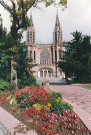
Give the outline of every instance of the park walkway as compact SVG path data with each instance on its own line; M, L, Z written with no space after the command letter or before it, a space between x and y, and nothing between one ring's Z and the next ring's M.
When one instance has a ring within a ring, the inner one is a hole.
M60 92L66 101L70 103L70 104L74 106L74 110L84 123L91 132L91 90L85 89L80 86L70 85L50 85L50 86L51 89L55 89L56 92Z
M58 92L62 93L62 96L67 99L74 103L82 109L91 114L91 90L85 89L79 86L65 85L51 85L52 88L55 89L56 92Z

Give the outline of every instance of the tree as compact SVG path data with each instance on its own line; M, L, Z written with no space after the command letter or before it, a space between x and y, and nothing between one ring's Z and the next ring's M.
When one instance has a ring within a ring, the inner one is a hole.
M18 49L19 47L18 51L17 64L18 62L17 70L18 84L19 89L20 88L24 86L27 86L31 84L31 85L35 84L36 86L36 80L33 75L33 72L31 70L33 66L37 66L30 63L32 63L32 59L28 57L28 51L27 47L25 43L21 43L19 40L18 45Z
M33 77L31 69L34 65L29 63L33 62L32 61L32 59L27 57L28 55L27 47L25 43L21 43L22 35L21 33L18 33L18 41L17 43L18 49L16 62L18 63L17 68L18 77L17 75L18 80L18 84L19 88L24 86L26 85L35 84L36 86L36 79ZM5 28L3 30L3 22L0 26L0 78L2 78L2 79L10 82L10 77L11 65L10 67L11 55L12 55L10 49L12 45L12 38L10 34L8 33L7 32Z
M64 71L67 77L74 77L75 81L82 82L86 82L91 81L89 77L91 73L91 68L90 64L91 66L90 60L91 62L90 58L91 60L91 49L90 36L86 35L82 35L82 33L81 33L77 31L73 33L72 32L73 40L70 40L72 41L66 43L66 50L62 59L64 60L60 62L58 62L58 66Z
M17 89L17 74L16 69L17 65L16 61L18 46L17 48L18 33L22 28L23 30L29 25L30 21L28 18L27 13L29 9L33 6L34 6L39 2L40 2L40 0L38 1L39 0L10 0L10 1L12 5L12 6L7 4L5 1L6 0L1 0L0 3L7 11L9 11L11 18L12 25L11 26L11 31L10 31L12 39L13 39L13 40L12 44L13 42L11 49L10 49L12 53L11 66L11 86L14 90L14 88ZM42 1L41 2L45 2L46 6L48 6L53 3L56 3L52 0L47 0L49 1L45 0L43 1L41 0ZM67 0L60 0L59 3L61 5L64 7L66 7L67 3Z
M6 51L8 48L8 44L9 34L8 36L7 32L5 28L3 28L3 22L2 24L3 20L2 22L2 17L0 17L0 78L1 78L5 79L8 73L8 77L7 78L11 77L10 76L9 72L10 74L9 70L10 72L10 68L9 63L10 65L9 60L9 55L7 55L7 51Z

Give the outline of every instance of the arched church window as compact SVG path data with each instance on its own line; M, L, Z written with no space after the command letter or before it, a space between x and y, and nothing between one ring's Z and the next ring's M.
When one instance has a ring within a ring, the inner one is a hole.
M30 38L32 41L32 32L30 30Z
M36 59L36 52L34 50L34 63Z
M44 71L44 77L46 77L47 71Z
M55 62L57 62L57 51L55 49Z
M27 32L27 42L29 42L29 32Z
M35 38L34 33L33 31L33 44L35 42Z
M57 32L55 32L55 43L57 43Z
M30 58L32 58L32 51L30 51Z
M40 71L40 77L43 77L43 71Z
M61 50L59 50L59 59L61 59Z
M60 31L58 31L58 38L60 38Z
M50 52L47 50L42 50L40 54L40 64L43 65L44 64L45 65L50 64Z
M48 73L50 78L51 76L52 78L52 71L49 70Z

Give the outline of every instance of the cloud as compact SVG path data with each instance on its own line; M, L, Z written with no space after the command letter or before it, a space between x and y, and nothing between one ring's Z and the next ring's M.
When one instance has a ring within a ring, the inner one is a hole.
M62 12L60 8L58 6L58 12L61 26L63 30L63 40L68 41L72 39L72 37L70 33L75 31L77 30L85 34L91 35L91 4L91 0L68 0L68 5L66 10ZM45 8L43 4L40 5L41 9L42 10L35 9L32 11L34 24L36 33L36 42L41 43L52 43L53 41L53 32L55 24L56 14L56 7L51 6L47 8ZM10 24L9 13L5 10L3 9L1 5L0 6L0 12L4 21L4 26L7 27L8 31L9 31L11 23ZM24 42L26 39L25 32L24 34ZM28 13L29 17L30 15L30 10Z

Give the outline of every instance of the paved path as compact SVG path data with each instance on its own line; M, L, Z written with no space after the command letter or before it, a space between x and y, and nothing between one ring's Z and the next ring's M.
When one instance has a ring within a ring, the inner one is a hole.
M62 93L63 97L69 100L74 103L82 109L91 114L91 90L85 89L79 86L65 85L50 85L50 88L51 86L54 90L55 88L55 91L60 92Z

